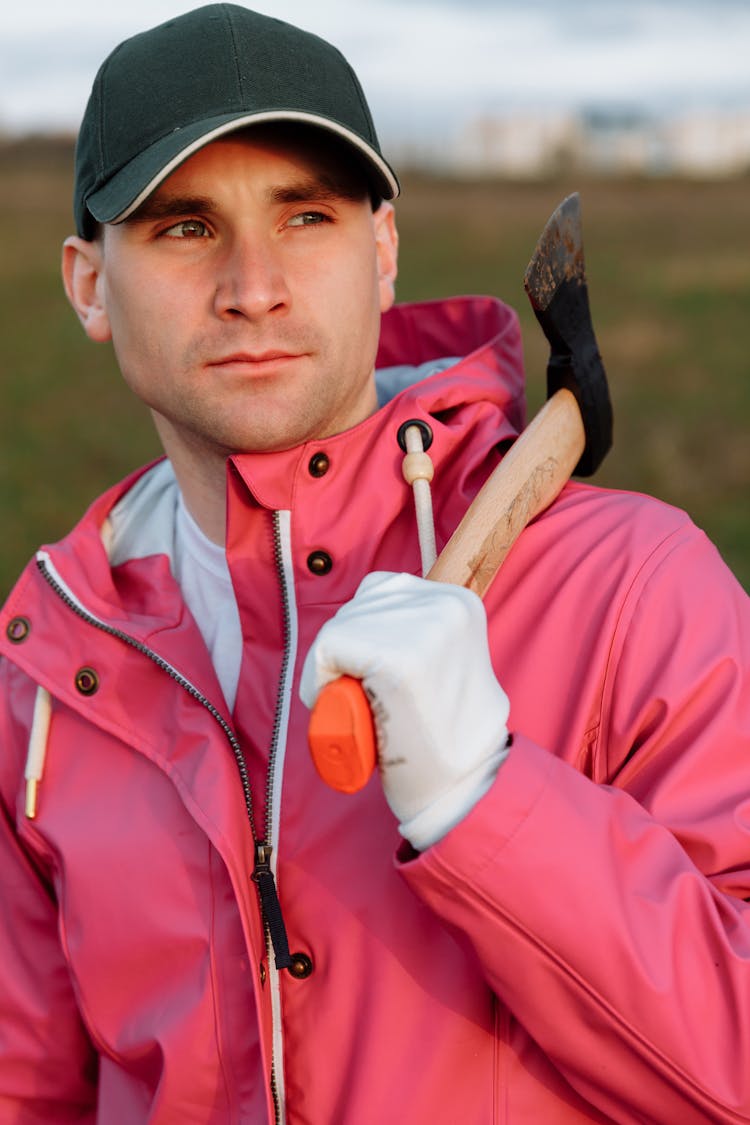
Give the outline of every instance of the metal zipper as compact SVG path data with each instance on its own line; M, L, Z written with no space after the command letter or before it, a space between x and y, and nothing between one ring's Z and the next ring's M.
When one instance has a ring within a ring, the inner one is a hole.
M270 842L273 838L273 806L275 770L280 738L284 726L285 697L292 647L292 631L289 593L285 575L280 512L274 511L273 517L274 558L282 599L283 647L282 665L280 670L269 757L266 792L266 804L265 839Z
M274 559L282 602L282 622L283 638L282 657L269 755L269 763L267 775L264 836L268 844L268 861L270 869L275 832L274 810L276 805L278 756L283 742L285 752L285 735L288 724L289 674L296 642L296 620L293 616L290 598L290 586L293 582L290 558L285 557L285 549L283 521L287 521L285 527L288 540L290 512L273 511L273 537ZM273 1036L271 1087L276 1113L276 1125L282 1125L284 1119L285 1094L283 1072L276 1072L275 1058L283 1059L283 1045L281 1011L281 1000L278 976L271 970L269 974L270 999L272 1008ZM279 969L278 955L275 964Z
M80 618L99 630L118 639L143 655L167 674L195 700L204 707L221 728L230 746L237 765L242 786L245 805L254 845L255 865L251 877L257 886L263 919L274 951L277 968L288 968L291 964L287 937L270 863L271 849L266 840L258 839L256 828L249 776L242 748L233 730L215 706L174 667L147 646L122 630L108 624L92 614L68 592L52 573L46 557L40 554L36 560L37 566L46 582L60 599Z
M267 943L274 954L274 962L277 970L290 968L292 963L286 930L271 863L273 849L268 840L271 835L275 764L283 721L286 684L291 654L291 620L288 589L285 577L279 513L274 512L274 555L282 596L283 624L283 654L267 773L265 838L258 840L249 776L242 748L233 730L215 706L198 689L167 661L134 637L94 616L66 590L51 571L47 556L38 555L36 561L38 569L51 589L78 617L99 630L118 639L147 658L167 674L195 700L202 705L219 725L230 746L237 765L254 846L254 867L251 877L256 884ZM274 1108L275 1125L282 1125L283 1115L274 1055L272 1050L270 1084Z
M53 573L46 556L39 554L36 559L36 565L46 582L60 599L80 618L99 630L120 640L146 657L167 674L193 698L203 706L220 726L231 747L239 769L247 813L254 841L256 837L255 821L248 773L242 749L232 729L215 706L176 669L147 646L122 630L108 624L91 613L67 591Z

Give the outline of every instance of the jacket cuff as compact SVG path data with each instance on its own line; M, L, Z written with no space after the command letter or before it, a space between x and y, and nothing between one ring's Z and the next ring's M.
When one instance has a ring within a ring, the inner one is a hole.
M515 734L494 780L471 808L440 838L421 854L428 855L443 866L459 869L465 879L477 874L492 861L529 815L545 789L553 766L553 756L523 736ZM413 866L421 855L406 839L397 852L397 863Z

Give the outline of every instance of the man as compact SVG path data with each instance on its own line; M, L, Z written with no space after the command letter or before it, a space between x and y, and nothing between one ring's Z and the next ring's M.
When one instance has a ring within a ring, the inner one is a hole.
M3 609L0 789L3 805L0 1114L4 1122L303 1123L736 1122L750 1119L750 930L745 900L750 892L750 619L746 597L685 515L642 497L574 484L521 537L486 599L422 579L412 500L401 476L398 431L416 421L431 447L436 542L441 547L524 418L516 316L491 298L393 306L397 243L392 203L399 184L382 155L357 81L334 48L298 30L233 5L209 5L122 44L98 73L77 148L76 231L63 250L65 289L89 337L113 342L124 379L151 410L167 456L101 496L66 540L38 552ZM378 704L381 774L353 797L334 792L317 777L305 746L309 709L321 684L340 671L360 676Z

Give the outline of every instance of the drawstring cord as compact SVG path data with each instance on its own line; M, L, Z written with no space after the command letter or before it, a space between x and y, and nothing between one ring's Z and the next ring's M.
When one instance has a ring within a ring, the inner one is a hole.
M431 434L425 423L416 421L405 424L400 432L406 452L402 465L402 472L405 480L412 486L414 498L423 577L427 575L437 557L431 490L430 484L434 475L434 464L424 448L431 443Z
M26 784L25 797L25 816L29 819L35 819L37 812L39 786L43 777L51 716L51 696L47 690L38 685L36 694L24 776ZM105 549L109 555L113 533L110 520L106 518L101 533Z
M43 775L51 713L51 697L47 690L39 685L36 694L25 772L26 789L25 814L28 819L35 819L37 808L38 787Z

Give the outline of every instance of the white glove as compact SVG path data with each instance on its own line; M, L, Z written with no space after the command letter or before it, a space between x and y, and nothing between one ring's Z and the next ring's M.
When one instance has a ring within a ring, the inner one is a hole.
M486 616L480 598L462 587L429 581L406 574L378 572L366 576L354 597L321 629L305 661L300 688L301 700L311 709L322 686L344 673L361 679L371 701L377 732L380 770L385 794L403 835L420 852L441 838L462 819L490 787L507 752L509 701L495 678L488 649Z

